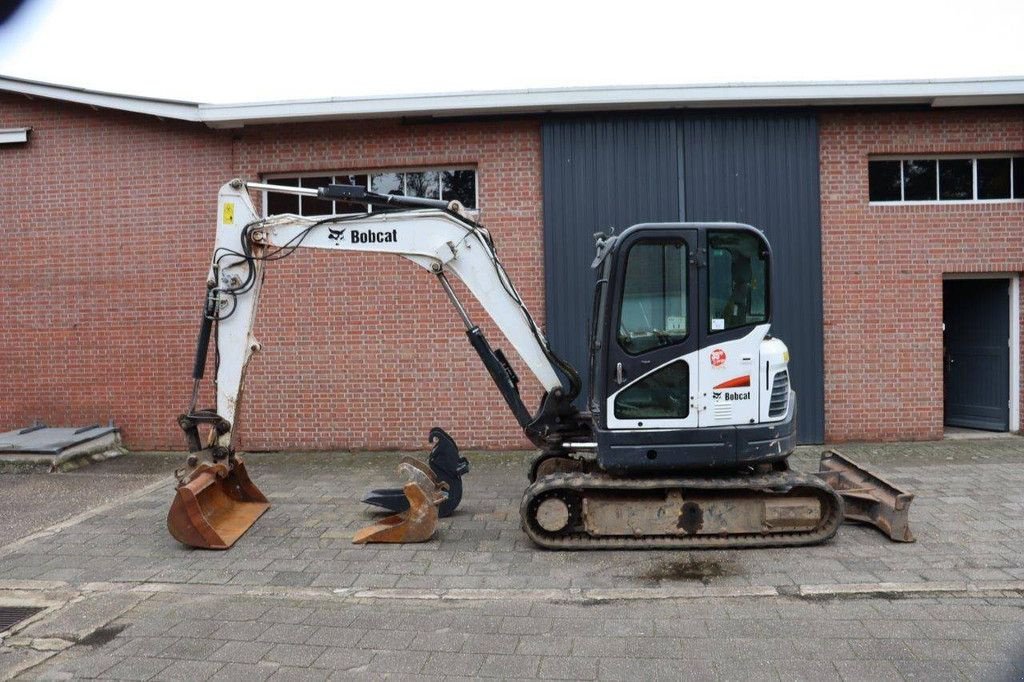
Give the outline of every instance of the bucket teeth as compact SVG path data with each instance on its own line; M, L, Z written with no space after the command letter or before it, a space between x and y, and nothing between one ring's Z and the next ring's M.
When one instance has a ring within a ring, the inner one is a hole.
M233 462L201 464L194 469L177 489L167 519L168 530L173 537L186 546L203 549L228 549L241 537L270 506L268 500L250 479L241 458L235 458Z

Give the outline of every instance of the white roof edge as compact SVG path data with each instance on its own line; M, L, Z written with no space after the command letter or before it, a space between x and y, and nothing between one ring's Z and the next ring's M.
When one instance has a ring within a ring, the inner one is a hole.
M124 95L0 76L0 90L188 121L202 122L212 127L230 127L251 124L354 118L379 118L409 116L454 116L653 108L874 105L921 104L932 106L973 106L1024 104L1024 77L882 81L750 83L693 85L584 87L344 98L333 98L229 104L209 104Z
M200 122L198 103L142 97L91 90L72 86L59 85L15 78L0 75L0 91L12 92L32 96L72 102L98 107L152 115L157 117Z

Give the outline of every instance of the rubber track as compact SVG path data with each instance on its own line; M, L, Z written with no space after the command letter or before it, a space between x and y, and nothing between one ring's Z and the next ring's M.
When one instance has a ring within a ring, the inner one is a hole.
M543 548L565 550L638 549L721 549L802 546L826 541L835 535L844 517L843 499L818 477L791 472L763 475L714 478L664 478L620 479L601 474L554 474L542 478L526 488L520 509L524 530L534 543ZM661 489L715 491L760 492L785 497L796 488L801 488L796 493L816 492L826 508L818 527L810 531L792 531L762 534L666 536L654 535L593 537L584 531L561 534L553 534L541 528L529 514L531 504L537 497L553 491L562 490L582 496L588 490L632 492Z

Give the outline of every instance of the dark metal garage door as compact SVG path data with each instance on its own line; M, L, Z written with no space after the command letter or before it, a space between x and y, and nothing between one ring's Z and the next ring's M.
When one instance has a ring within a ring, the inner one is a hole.
M944 334L945 424L952 426L1001 431L1009 429L1009 279L973 279L969 280L948 280L944 282Z
M593 255L593 233L614 227L620 230L640 222L725 220L751 223L765 231L772 243L776 261L774 333L787 342L791 351L794 386L800 396L800 442L817 443L824 439L822 321L817 122L813 114L805 112L717 113L551 117L543 125L546 306L548 333L554 347L585 374L593 276L589 266Z

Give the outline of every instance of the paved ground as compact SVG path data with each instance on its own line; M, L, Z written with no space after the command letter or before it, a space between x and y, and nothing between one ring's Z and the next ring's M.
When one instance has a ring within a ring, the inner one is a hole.
M122 457L106 461L99 465L86 466L56 475L46 475L46 467L33 465L19 466L0 462L0 520L0 546L78 514L82 511L114 500L167 476L168 471L181 464L182 456L177 454Z
M890 446L845 446L842 451L918 494L911 516L918 543L894 545L873 530L849 525L828 545L805 549L697 552L549 552L533 549L518 527L518 505L526 469L522 455L476 455L461 511L441 524L436 541L416 546L352 546L351 534L372 519L357 501L364 488L388 482L396 457L379 455L252 456L249 469L275 506L227 553L193 551L177 546L164 529L170 482L59 530L0 548L0 602L48 605L37 621L8 636L0 650L0 670L32 679L91 677L138 679L268 678L495 676L527 678L642 679L654 677L868 679L1015 679L1024 673L1024 442L1020 438ZM798 468L812 468L811 452L797 457Z

